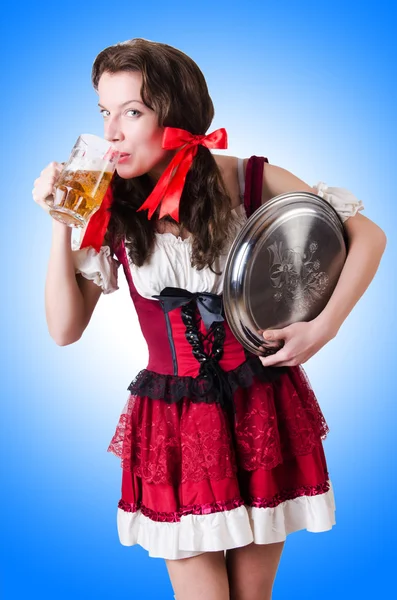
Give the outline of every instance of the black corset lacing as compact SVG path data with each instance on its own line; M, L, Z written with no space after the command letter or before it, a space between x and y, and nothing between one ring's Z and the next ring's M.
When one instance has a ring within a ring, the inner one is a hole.
M233 392L226 373L220 366L219 362L223 356L225 335L222 297L216 294L204 293L194 293L178 288L165 288L160 295L153 297L160 300L163 310L167 313L171 310L180 307L182 320L186 328L185 336L192 349L193 356L199 361L200 367L196 382L201 384L197 385L196 394L202 397L208 395L208 390L212 390L215 394L215 402L219 403L226 411L235 414L236 410L233 398ZM197 308L203 321L207 332L205 336L198 328ZM210 352L206 353L204 349L204 343L207 339L211 340ZM201 381L206 379L207 385L203 386Z

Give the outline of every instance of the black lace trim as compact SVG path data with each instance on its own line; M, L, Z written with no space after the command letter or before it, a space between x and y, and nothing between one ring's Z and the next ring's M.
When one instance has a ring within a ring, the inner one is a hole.
M197 316L196 303L192 301L181 307L181 314L182 320L186 328L185 335L188 342L191 346L193 355L200 364L198 379L207 381L207 388L203 391L206 396L206 389L210 389L212 393L216 395L215 401L225 408L231 408L235 414L235 407L233 399L233 392L226 374L220 366L219 362L223 355L224 349L225 330L223 321L213 321L206 336L199 330ZM205 352L204 347L204 342L207 338L209 342L209 353Z
M152 399L160 399L170 404L177 402L186 397L196 403L222 403L218 383L213 377L208 377L206 372L200 374L196 377L165 375L144 369L140 371L128 388L132 395L146 396ZM240 387L247 388L251 386L255 378L265 382L271 382L277 380L281 374L288 371L288 367L264 367L257 356L250 356L246 361L231 371L222 371L222 378L227 381L232 395Z

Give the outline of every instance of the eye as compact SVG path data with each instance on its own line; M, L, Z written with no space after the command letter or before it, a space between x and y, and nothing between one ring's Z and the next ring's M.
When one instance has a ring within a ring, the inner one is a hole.
M105 109L101 109L103 110L100 110L100 114L104 117L108 117L110 114L111 113L107 110Z
M136 117L142 114L140 111L133 109L129 109L126 111L126 115L129 116ZM133 113L135 114L132 114Z

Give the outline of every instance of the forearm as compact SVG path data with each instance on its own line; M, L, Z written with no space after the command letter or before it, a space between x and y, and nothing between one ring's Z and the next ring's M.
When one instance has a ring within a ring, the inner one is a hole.
M84 299L77 282L73 262L71 243L71 229L53 220L53 234L45 288L45 304L48 329L51 336L57 344L62 345L70 344L79 339L84 328L84 318L85 312Z
M377 270L386 245L386 239L383 231L370 221L366 220L355 233L350 235L348 255L336 287L327 305L320 315L315 320L321 328L328 332L330 338L334 337L342 324L358 301L364 293L373 279Z

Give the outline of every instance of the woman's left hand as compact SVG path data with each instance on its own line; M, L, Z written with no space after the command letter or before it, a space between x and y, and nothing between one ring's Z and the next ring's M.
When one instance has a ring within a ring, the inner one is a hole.
M314 320L307 322L300 322L294 323L282 329L264 331L263 336L266 341L278 343L284 341L283 347L274 354L266 357L259 357L264 366L295 366L305 363L314 355L329 341L335 336L328 331L320 322Z

